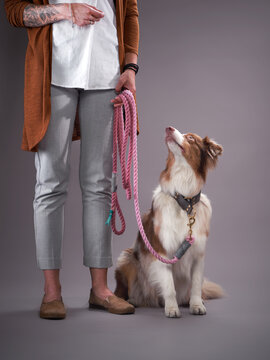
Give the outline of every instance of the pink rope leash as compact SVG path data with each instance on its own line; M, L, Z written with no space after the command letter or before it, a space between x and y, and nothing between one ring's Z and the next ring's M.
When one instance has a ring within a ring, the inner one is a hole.
M136 106L134 98L132 94L129 90L125 90L119 95L122 99L125 112L125 130L124 125L122 106L114 107L114 113L113 136L113 159L112 182L112 198L110 214L106 222L109 226L110 220L111 222L112 229L115 234L120 235L125 231L125 220L118 201L116 179L117 181L117 146L118 144L119 155L121 167L122 181L123 188L126 190L126 196L129 201L131 198L131 188L130 175L132 159L134 168L133 174L134 174L133 184L134 188L134 205L137 222L140 233L148 250L159 260L164 263L169 264L176 263L186 250L194 242L194 237L186 238L185 242L185 249L180 251L181 255L176 256L172 259L168 259L163 257L155 251L148 240L143 227L140 214L138 195L138 172L137 149L137 129L136 125L137 121L136 112ZM118 212L121 223L121 230L116 230L115 220L116 210ZM127 144L129 135L130 137L127 165L125 166Z

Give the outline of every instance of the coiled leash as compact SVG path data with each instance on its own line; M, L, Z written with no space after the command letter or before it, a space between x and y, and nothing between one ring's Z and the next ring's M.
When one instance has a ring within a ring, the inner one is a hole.
M126 196L129 201L131 198L131 191L130 174L132 159L134 168L133 175L134 199L134 203L136 218L140 233L148 250L160 261L167 264L172 264L177 262L185 253L194 241L192 234L192 227L195 222L195 216L196 212L193 208L194 203L199 201L200 193L192 198L184 198L181 194L175 193L174 197L182 208L186 210L189 220L189 235L180 246L173 259L164 258L155 251L148 240L143 227L141 219L138 198L138 173L137 150L137 127L136 104L132 93L128 90L124 90L120 95L123 105L114 108L113 139L113 159L112 182L112 197L110 213L106 223L108 226L111 220L112 229L115 234L120 235L125 231L125 220L118 201L117 192L117 146L118 144L119 156L121 165L122 183L123 187L126 191ZM121 230L116 230L115 220L116 210L118 212L121 223ZM130 138L128 153L127 164L125 167L126 151L128 141L128 137ZM123 106L125 113L125 128L123 117Z

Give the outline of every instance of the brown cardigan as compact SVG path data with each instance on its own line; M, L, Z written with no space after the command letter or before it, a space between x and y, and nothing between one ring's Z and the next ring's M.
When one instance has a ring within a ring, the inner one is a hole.
M25 7L30 4L45 5L49 4L48 0L5 0L5 9L9 23L13 26L18 27L26 27L28 34L28 45L26 50L25 63L24 98L24 121L23 134L21 146L22 150L37 152L38 148L38 142L42 139L46 132L50 120L51 110L50 88L51 80L52 48L52 24L38 27L28 27L23 24L23 12ZM119 51L120 70L122 73L125 60L125 52L132 52L138 55L139 35L139 30L137 0L116 0L116 16ZM74 126L72 140L80 140L80 127L78 113L77 109ZM139 133L139 124L137 119L137 136Z

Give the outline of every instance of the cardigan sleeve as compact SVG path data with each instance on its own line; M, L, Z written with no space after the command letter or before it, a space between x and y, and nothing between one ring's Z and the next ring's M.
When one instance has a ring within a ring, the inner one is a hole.
M124 42L125 52L132 52L138 55L139 39L139 29L138 14L139 16L137 5L137 0L127 0L127 7L124 25Z
M8 20L11 25L15 27L26 27L23 21L23 16L24 8L28 5L33 3L31 1L23 0L5 0L5 4L4 4L7 17Z

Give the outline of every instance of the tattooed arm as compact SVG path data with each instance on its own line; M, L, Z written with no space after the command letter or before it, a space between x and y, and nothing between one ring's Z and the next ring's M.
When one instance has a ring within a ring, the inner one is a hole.
M42 26L65 19L71 20L68 3L64 3L52 5L35 5L32 1L24 0L5 0L4 4L7 17L8 20L11 25L17 27L37 27Z
M5 8L8 20L14 27L39 27L65 19L71 21L71 15L68 3L53 4L47 5L36 5L27 0L5 0ZM103 12L95 7L85 3L72 3L73 22L79 26L85 26L98 21L105 16Z
M26 27L37 27L42 26L62 20L71 18L69 8L67 3L59 3L61 4L45 5L38 5L30 4L25 7L23 14L23 21Z

